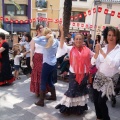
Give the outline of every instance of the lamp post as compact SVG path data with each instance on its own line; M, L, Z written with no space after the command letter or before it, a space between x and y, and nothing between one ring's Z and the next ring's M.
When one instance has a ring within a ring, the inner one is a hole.
M96 11L95 24L94 37L94 39L95 41L96 33L97 22L98 16L98 5L102 4L101 3L101 1L99 0L94 0L94 5L96 5Z

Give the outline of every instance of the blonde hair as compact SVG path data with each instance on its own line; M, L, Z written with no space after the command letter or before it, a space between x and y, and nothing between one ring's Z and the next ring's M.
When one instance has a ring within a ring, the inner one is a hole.
M53 36L51 36L48 40L47 44L46 44L45 48L50 48L52 46L53 42ZM52 32L50 28L45 27L43 30L42 35L44 36L48 35L47 34Z

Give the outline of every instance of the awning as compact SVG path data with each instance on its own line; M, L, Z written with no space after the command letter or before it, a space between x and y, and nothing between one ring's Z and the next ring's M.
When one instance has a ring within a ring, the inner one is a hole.
M13 28L13 32L30 32L30 25L28 24L16 24L12 23L14 24L7 23L3 23L4 27L5 30L8 31L12 31Z
M9 32L6 31L1 28L0 27L0 32L6 34L4 35L9 35Z

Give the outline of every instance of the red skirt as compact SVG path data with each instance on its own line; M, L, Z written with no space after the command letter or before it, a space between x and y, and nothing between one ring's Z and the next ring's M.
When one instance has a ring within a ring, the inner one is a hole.
M40 89L41 77L42 68L43 58L43 54L37 53L35 53L33 59L33 64L34 64L31 75L30 91L34 93L39 94L40 93Z

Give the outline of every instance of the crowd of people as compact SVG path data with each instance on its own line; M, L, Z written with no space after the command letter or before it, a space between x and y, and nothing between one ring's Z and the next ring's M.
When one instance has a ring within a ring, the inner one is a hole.
M96 40L91 40L91 34L88 34L86 38L83 34L77 33L71 34L70 32L66 38L64 35L63 26L60 26L60 36L57 38L53 35L51 29L47 28L42 25L36 25L36 37L31 38L30 34L26 33L25 36L25 41L21 40L13 46L24 46L25 50L24 52L19 49L20 48L14 49L14 75L13 77L9 59L9 46L7 42L3 33L0 33L0 85L11 83L18 79L20 79L19 74L19 70L21 62L20 63L21 57L26 57L26 63L31 80L30 85L30 91L36 94L36 96L40 98L35 104L42 107L45 105L45 99L54 101L57 100L56 90L54 84L57 80L56 76L58 68L60 72L58 73L61 75L69 75L68 80L69 81L68 90L64 93L63 97L60 102L55 108L58 109L61 113L69 115L74 114L80 115L84 113L84 111L89 110L87 105L89 96L88 89L88 82L90 75L90 69L94 66L96 67L96 71L94 79L92 82L93 86L93 95L94 103L96 114L96 120L110 120L108 108L106 104L107 100L110 100L110 96L115 95L114 88L116 85L119 78L120 60L120 32L117 28L110 26L105 28L103 32L103 38L106 44L101 44L101 36L99 35L96 36ZM46 98L46 95L49 91L52 94Z

